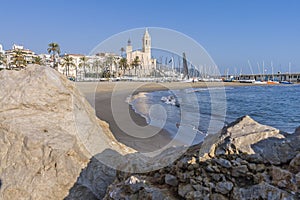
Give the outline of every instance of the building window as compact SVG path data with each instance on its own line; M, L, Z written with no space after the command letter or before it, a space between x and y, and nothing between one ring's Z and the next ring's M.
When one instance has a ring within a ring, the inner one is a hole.
M146 46L147 44L147 39L146 41Z

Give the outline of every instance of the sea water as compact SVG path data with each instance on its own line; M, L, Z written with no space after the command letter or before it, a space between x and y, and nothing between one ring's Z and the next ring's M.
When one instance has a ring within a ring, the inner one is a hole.
M150 125L160 127L165 129L174 136L179 132L180 128L188 135L192 130L195 136L193 143L199 143L208 134L215 133L220 130L223 126L228 124L241 116L248 115L258 122L267 125L277 128L284 132L293 133L295 129L300 125L300 85L293 85L257 86L224 87L208 88L192 88L180 90L158 91L147 93L142 93L138 95L130 102L134 110L145 118ZM174 96L179 103L180 107L165 103L160 99L164 96L170 96Z

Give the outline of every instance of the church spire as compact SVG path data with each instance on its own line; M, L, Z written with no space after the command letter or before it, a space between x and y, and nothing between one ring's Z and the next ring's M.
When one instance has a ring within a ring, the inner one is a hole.
M150 54L151 50L151 39L150 35L148 31L148 28L146 28L142 41L143 41L143 52L148 53Z
M129 37L127 44L127 46L131 46L131 41Z

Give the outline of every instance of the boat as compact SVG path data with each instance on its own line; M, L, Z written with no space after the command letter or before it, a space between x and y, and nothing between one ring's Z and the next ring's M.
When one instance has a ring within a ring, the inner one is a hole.
M293 84L293 82L287 81L281 81L280 84Z
M286 81L280 81L280 84L293 84L293 82L291 82L291 64L289 61L289 81L285 80Z
M267 82L263 81L255 81L254 84L267 84Z
M199 82L200 81L196 78L190 78L188 79L183 80L180 82L189 83Z
M255 79L243 79L238 81L241 83L255 83Z
M279 82L277 81L272 80L268 80L267 83L268 85L272 85L279 84Z
M180 107L179 103L178 102L174 96L172 95L168 95L170 96L165 96L161 97L161 101L165 102L164 103L179 107Z
M276 81L274 78L273 62L271 61L272 75L272 79L268 80L267 83L268 85L272 85L279 84L279 81Z

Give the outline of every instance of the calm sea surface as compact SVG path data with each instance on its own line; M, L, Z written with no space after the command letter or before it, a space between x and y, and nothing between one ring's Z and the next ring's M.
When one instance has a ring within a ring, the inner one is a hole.
M225 125L244 115L248 115L257 121L262 124L273 126L283 131L291 133L300 125L300 85L279 85L275 86L255 86L215 88L206 88L178 90L172 91L158 91L150 93L142 93L132 100L131 103L136 112L140 114L146 118L149 124L166 129L175 136L180 127L185 127L188 133L189 129L197 132L195 141L198 142L203 139L203 135L217 132ZM181 106L179 107L164 103L160 97L174 95Z

